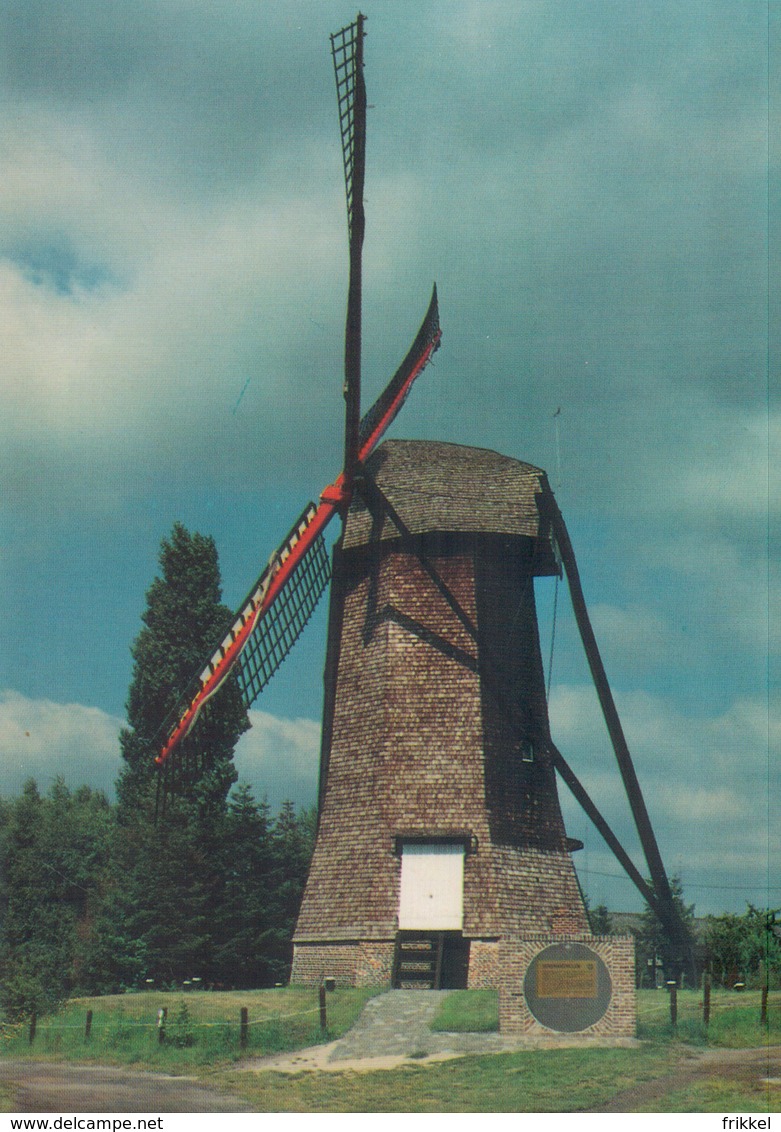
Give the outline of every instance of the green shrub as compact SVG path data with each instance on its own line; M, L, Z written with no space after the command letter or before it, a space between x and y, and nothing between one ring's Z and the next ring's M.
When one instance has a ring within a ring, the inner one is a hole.
M179 1049L190 1048L195 1044L195 1032L192 1020L186 1003L183 999L180 1003L176 1016L166 1032L166 1039L170 1044Z

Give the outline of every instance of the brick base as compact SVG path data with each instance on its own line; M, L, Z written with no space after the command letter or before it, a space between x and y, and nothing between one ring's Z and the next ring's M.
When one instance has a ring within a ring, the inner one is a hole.
M598 955L607 969L611 985L610 999L603 1016L593 1024L575 1032L586 1037L634 1037L636 1025L636 1005L634 971L634 937L598 937L581 933L471 940L468 979L469 989L498 988L501 1032L537 1036L560 1032L541 1023L532 1013L524 993L524 979L533 959L552 944L573 943L582 944ZM377 940L325 940L295 944L291 983L316 986L326 977L334 978L339 987L391 987L395 938Z
M470 943L468 982L469 989L480 989L497 988L499 984L500 943L499 939L473 939Z
M337 986L350 987L391 987L395 938L384 940L360 941L323 941L295 944L291 978L292 984L318 985L324 977L334 977Z

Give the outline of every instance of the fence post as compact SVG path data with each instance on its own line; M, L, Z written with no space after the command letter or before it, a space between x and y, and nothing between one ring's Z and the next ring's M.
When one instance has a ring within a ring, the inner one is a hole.
M670 1019L672 1027L677 1026L677 985L673 983L669 985L670 1001Z
M88 1009L86 1014L85 1031L84 1037L86 1042L90 1039L93 1016L93 1012L92 1009Z
M245 1007L241 1007L240 1012L240 1046L243 1050L247 1047L248 1041L248 1008Z
M703 1022L706 1029L710 1023L711 1000L711 974L706 972L703 977Z
M762 1025L767 1025L768 988L769 989L766 982L761 989L761 1016L760 1020Z
M324 982L321 982L319 988L319 1005L320 1027L324 1032L327 1028L326 990Z
M36 1012L32 1012L30 1019L29 1032L29 1044L32 1045L35 1039L37 1023L37 1016Z
M158 1036L158 1044L163 1045L165 1042L165 1032L167 1017L167 1007L163 1007L158 1010L157 1020Z

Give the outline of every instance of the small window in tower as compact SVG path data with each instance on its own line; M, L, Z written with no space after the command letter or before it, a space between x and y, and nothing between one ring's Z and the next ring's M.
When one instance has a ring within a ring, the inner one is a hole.
M528 763L534 762L534 745L531 739L523 739L521 746L521 753L522 761Z

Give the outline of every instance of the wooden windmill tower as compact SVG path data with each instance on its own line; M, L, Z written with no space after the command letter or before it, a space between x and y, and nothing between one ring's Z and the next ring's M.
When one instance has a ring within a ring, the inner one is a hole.
M346 427L343 471L302 514L258 579L225 635L189 688L177 697L157 761L168 775L194 742L200 714L228 677L235 674L248 708L292 647L328 582L329 567L321 532L337 513L344 523L335 549L327 653L317 842L294 941L293 981L315 982L329 976L352 985L500 986L506 1024L579 1031L608 1021L613 1032L631 1030L632 959L630 942L592 939L571 856L580 845L567 838L557 796L557 771L668 929L673 964L680 964L683 933L591 629L568 536L544 471L490 451L440 443L381 440L440 341L436 289L410 353L373 407L360 418L361 264L366 98L363 77L364 17L360 17L332 38L346 177L350 263L345 352ZM651 876L647 884L553 742L548 718L534 598L534 578L559 572L564 564L575 612Z
M322 751L320 821L316 846L295 938L294 980L329 972L349 981L461 987L491 977L483 970L499 939L519 933L588 932L588 924L570 855L576 845L567 839L558 802L535 608L533 577L558 572L548 526L541 522L537 501L546 477L539 469L488 451L440 443L388 441L366 462L366 486L353 502L334 562Z

